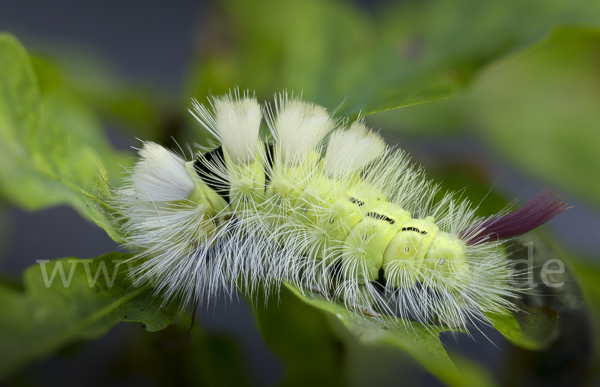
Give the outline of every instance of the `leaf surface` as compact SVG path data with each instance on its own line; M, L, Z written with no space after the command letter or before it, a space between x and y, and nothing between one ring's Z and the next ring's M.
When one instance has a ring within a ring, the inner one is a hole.
M449 385L461 385L463 381L462 376L449 357L438 337L440 330L413 322L409 327L394 319L389 319L385 327L367 318L357 316L340 305L333 304L317 298L307 298L291 285L286 285L281 290L278 303L277 297L272 297L267 307L255 307L255 312L259 327L268 344L285 359L289 367L287 383L294 385L313 380L327 380L334 385L341 385L358 377L368 375L369 367L376 367L376 362L360 355L360 351L371 353L381 351L405 355L403 359L409 364L415 363ZM349 368L353 356L358 356L362 365ZM407 373L412 373L407 366Z
M198 45L198 60L190 75L188 95L198 97L226 92L233 87L255 90L259 98L270 99L273 93L284 90L302 95L308 100L323 104L340 116L354 117L448 98L466 86L482 69L500 59L538 42L558 26L584 26L599 25L600 6L594 1L565 2L557 0L511 0L500 2L483 2L475 0L461 0L450 3L439 1L389 3L369 9L335 0L283 1L266 1L259 4L230 0L222 3L211 16L212 23L207 25L214 39L208 44Z
M148 331L157 331L163 329L173 322L175 316L172 312L161 307L160 300L153 297L148 289L140 287L133 287L132 282L127 273L127 260L131 256L115 252L92 259L85 260L70 258L42 262L27 269L24 273L24 292L0 284L0 340L2 347L0 354L0 377L4 377L10 373L32 361L50 354L67 344L77 340L88 340L97 338L103 335L113 326L120 321L141 322Z
M96 221L116 240L121 240L116 224L107 223L108 212L114 212L108 201L108 175L103 163L114 173L131 162L131 158L113 150L90 111L67 91L60 89L41 95L28 55L17 39L8 34L0 34L0 194L13 203L30 210L65 204L73 207L89 219ZM101 206L106 212L103 217L98 217L98 210L89 206Z

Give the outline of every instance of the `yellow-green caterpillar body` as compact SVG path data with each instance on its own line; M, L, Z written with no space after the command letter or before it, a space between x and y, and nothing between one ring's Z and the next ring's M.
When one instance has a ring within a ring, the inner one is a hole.
M188 161L156 144L146 143L125 187L116 192L116 202L126 219L127 242L145 262L137 268L142 281L153 280L157 289L169 297L181 294L188 302L210 298L220 291L231 292L236 289L248 293L276 287L283 281L291 282L302 291L340 303L360 314L369 316L394 315L403 319L464 329L476 320L485 321L488 314L505 313L513 308L516 293L509 283L509 264L500 240L532 229L564 210L564 204L554 196L546 195L525 206L523 211L485 219L475 217L473 206L449 193L437 202L433 197L440 188L425 178L423 169L411 165L407 156L400 150L387 147L381 138L358 120L347 128L334 121L322 107L280 94L273 109L263 108L249 95L230 94L212 99L212 110L195 103L195 117L219 140L219 146ZM259 131L264 116L272 138L260 138Z

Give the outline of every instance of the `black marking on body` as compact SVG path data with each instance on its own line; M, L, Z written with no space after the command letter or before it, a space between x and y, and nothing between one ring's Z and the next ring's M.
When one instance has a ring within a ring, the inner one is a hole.
M403 231L413 231L424 235L427 234L427 231L424 230L422 231L415 227L404 227L400 230Z
M373 285L376 290L382 295L386 294L385 293L386 288L387 284L387 281L385 277L385 272L383 268L380 268L378 272L378 277L375 281L371 281L371 285Z
M342 263L340 260L336 260L332 265L331 263L331 276L336 279L339 280L343 280L343 268Z
M368 212L367 215L369 217L385 221L391 224L395 224L395 220L386 216L385 215L374 212Z
M358 204L356 205L359 206L359 207L364 205L366 203L356 198L352 197L350 197L349 200L351 202L354 204Z
M229 193L229 184L224 184L222 176L221 179L210 170L209 165L211 165L215 168L226 168L226 164L224 161L223 150L221 145L219 147L198 157L194 162L194 168L204 183L205 183L218 194L228 203L230 202Z
M264 169L265 175L265 193L268 187L271 180L271 173L273 169L275 155L274 152L275 152L273 144L265 143L266 163L267 164Z

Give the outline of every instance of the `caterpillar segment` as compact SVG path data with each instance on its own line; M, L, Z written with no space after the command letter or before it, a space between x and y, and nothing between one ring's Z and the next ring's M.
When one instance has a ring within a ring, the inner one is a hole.
M182 295L184 302L211 300L219 291L231 295L237 288L251 295L258 291L276 290L282 280L295 284L301 291L319 295L366 316L393 315L424 323L441 325L463 330L476 321L485 321L487 313L505 313L514 308L515 291L508 283L508 263L500 240L531 230L567 209L558 196L543 192L516 212L506 212L490 218L477 218L470 203L448 194L438 201L432 199L439 188L425 178L423 169L412 166L404 152L386 147L382 138L359 121L341 129L322 107L283 94L276 98L275 109L262 109L253 97L236 93L214 98L211 110L195 102L193 115L218 141L220 146L189 161L155 144L145 143L124 187L115 192L115 203L125 218L126 243L143 262L135 269L140 281L151 281L167 299ZM267 141L258 135L263 115L273 139Z

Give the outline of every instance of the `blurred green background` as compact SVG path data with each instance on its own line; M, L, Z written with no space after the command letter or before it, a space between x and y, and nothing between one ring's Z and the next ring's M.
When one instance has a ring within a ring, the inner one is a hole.
M96 4L64 0L49 2L29 0L2 6L0 30L14 34L28 50L31 74L22 71L18 61L0 57L1 76L17 85L34 78L40 99L3 92L3 100L16 103L0 107L0 273L0 347L12 348L0 357L0 374L9 385L109 384L170 385L307 385L442 385L577 385L598 383L597 343L600 326L596 319L600 298L600 237L600 2L555 0L457 1L255 1L105 2ZM147 315L140 318L146 325L108 321L103 326L76 332L62 340L50 327L45 334L32 323L29 341L9 340L10 328L21 320L7 317L21 302L9 297L23 290L22 272L39 259L92 258L118 250L118 246L91 218L110 232L108 213L56 182L56 175L98 193L89 179L102 161L112 184L118 186L123 167L131 164L136 138L155 141L173 148L180 144L209 144L210 140L188 112L192 101L235 88L254 90L260 101L271 101L274 93L287 89L325 106L338 117L366 116L367 123L406 151L446 188L463 191L488 216L515 199L524 202L546 186L560 190L574 207L543 228L540 254L567 261L566 288L528 301L530 305L556 310L560 316L556 334L545 347L532 352L511 344L493 328L483 327L471 337L442 333L442 344L463 376L457 379L407 343L367 336L368 345L362 344L335 318L285 292L279 307L250 308L242 298L231 302L224 298L202 309L192 335L186 335L187 318L153 334ZM28 116L28 108L40 110L40 132L26 132Z

